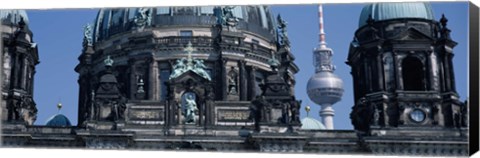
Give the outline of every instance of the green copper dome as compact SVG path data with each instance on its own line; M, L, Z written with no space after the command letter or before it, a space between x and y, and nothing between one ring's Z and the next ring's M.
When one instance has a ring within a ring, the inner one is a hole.
M321 130L326 129L324 125L319 121L311 117L307 116L308 117L303 118L301 121L302 124L301 129L308 130Z
M129 31L138 24L146 25L144 27L159 28L175 28L182 27L211 28L217 21L214 11L215 6L190 6L188 7L167 7L145 8L132 8L100 9L94 24L93 37L93 43L107 39L111 36ZM234 17L238 18L239 22L236 29L257 33L269 39L273 39L276 27L276 22L274 17L268 6L236 6L231 10ZM146 19L139 19L143 17Z
M407 3L401 2L403 3L376 3L365 6L362 10L359 21L359 28L366 24L367 20L370 14L374 20L377 21L393 19L404 18L419 18L431 20L434 20L434 15L430 4L423 2L413 2Z
M69 119L65 116L61 114L57 114L53 116L47 120L46 125L47 126L66 127L72 126L71 125L71 123Z

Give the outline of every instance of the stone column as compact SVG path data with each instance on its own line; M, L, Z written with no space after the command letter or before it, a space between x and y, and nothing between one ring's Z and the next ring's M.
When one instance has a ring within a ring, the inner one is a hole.
M382 61L382 52L379 52L382 50L379 50L378 54L376 56L376 62L374 63L376 63L375 67L376 65L377 74L378 86L378 90L381 91L386 91L385 86L384 88L385 82L384 77L384 73Z
M227 76L228 74L226 66L227 67L226 63L227 65L227 59L222 59L221 62L222 60L221 67L222 65L221 87L222 91L221 89L222 100L227 100Z
M396 85L395 89L398 90L403 90L403 85L401 77L402 77L400 69L398 62L398 54L396 50L393 50L392 53L393 54L392 56L394 65L393 69L394 73L394 79L396 84L394 85Z
M149 69L150 70L149 75L149 83L148 87L149 89L149 99L154 100L159 100L159 96L160 96L159 92L158 79L159 81L158 69L158 65L157 61L153 58L152 57Z
M35 77L34 77L36 73L35 66L33 66L32 69L31 75L30 88L30 92L32 96L33 99L34 89Z
M364 88L363 90L367 93L373 92L372 91L371 74L369 61L367 60L369 60L367 56L364 56L362 63L363 67L364 80L366 80L362 83L364 84Z
M134 99L135 97L136 88L136 84L137 80L136 82L135 71L135 65L136 63L134 59L129 60L128 62L130 66L130 77L129 81L130 83L129 88L130 86L129 91L129 97L130 99Z
M249 81L248 85L249 93L249 100L251 100L255 98L255 94L256 80L255 82L256 78L255 73L256 72L256 68L252 66L250 67L249 68Z
M247 76L245 66L246 61L239 61L239 66L240 70L239 77L239 88L240 96L240 100L243 101L247 99L247 86L246 82Z
M10 82L12 82L14 83L10 85L14 85L10 88L18 88L19 73L19 69L21 69L19 63L19 55L21 54L17 53L14 53L15 55L14 63L12 65L13 75L10 76Z
M454 69L453 60L452 62L453 58L453 53L448 53L447 57L448 55L449 71L450 77L451 91L455 91L456 92L455 80Z
M25 55L23 59L20 60L23 60L21 68L22 68L21 73L21 79L20 77L21 81L20 80L21 84L20 86L22 90L23 89L26 90L27 86L26 88L27 76L28 61Z
M427 57L427 67L430 67L429 72L429 79L428 77L430 83L426 85L428 85L430 86L429 90L436 90L440 89L437 87L439 86L438 81L438 77L439 73L436 54L432 51L434 50L431 50L427 52L428 56Z
M446 87L446 91L449 91L453 90L451 88L451 74L450 63L448 59L448 52L445 52L443 60L444 62L443 61L444 71L444 78L446 85L445 83Z

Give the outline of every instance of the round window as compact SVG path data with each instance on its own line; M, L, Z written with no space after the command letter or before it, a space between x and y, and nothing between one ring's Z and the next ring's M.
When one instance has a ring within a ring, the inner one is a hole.
M426 113L419 109L415 109L410 113L410 117L413 121L417 122L421 122L425 119Z

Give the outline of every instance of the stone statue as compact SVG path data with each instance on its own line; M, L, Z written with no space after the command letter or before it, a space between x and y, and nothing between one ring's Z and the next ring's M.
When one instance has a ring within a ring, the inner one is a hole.
M185 119L184 122L187 123L195 123L195 113L198 109L197 110L197 105L193 97L193 95L187 95L185 99L184 111L184 115Z
M215 7L213 11L217 21L216 20L217 25L221 26L225 24L225 17L222 9L220 8L222 7Z
M379 125L380 110L376 107L373 107L374 112L373 121L374 125Z
M142 78L138 76L137 75L138 80L137 84L138 88L137 89L137 93L142 93L146 92L144 90L144 86L143 88L144 84L143 78Z
M359 99L359 100L352 108L352 112L350 113L350 117L355 130L357 130L363 132L367 132L370 128L370 121L372 118L372 112L370 108L368 106L366 98L363 97Z
M267 103L264 97L265 96L258 95L254 100L253 99L249 108L250 112L249 116L249 120L253 120L255 125L255 129L258 131L260 128L260 122L265 122L266 120L267 122L265 114L266 115L265 109L266 110Z
M121 120L125 118L125 114L127 99L126 97L121 96L120 99L116 105L117 107L117 112L116 110L117 116L117 120Z
M92 24L88 23L88 24L84 26L84 45L87 46L92 46L93 39L92 35L93 37L92 30Z
M135 17L134 18L134 22L137 26L139 28L143 29L145 26L150 25L151 21L150 13L148 8L140 8L137 13Z
M300 107L301 103L301 100L295 100L295 96L292 96L290 102L290 106L291 120L290 118L292 124L293 123L300 123L299 112Z
M17 104L18 105L17 110L17 120L22 121L23 121L28 125L32 125L35 121L37 117L36 115L37 113L37 108L36 108L32 98L30 97L32 96L24 96L26 95L22 96Z
M234 67L232 67L229 73L228 78L228 93L232 95L234 95L238 94L237 87L237 74L234 69Z
M232 10L236 7L229 6L227 6L223 8L223 12L225 25L226 25L229 31L235 32L237 31L236 28L237 25L239 20L234 16Z
M253 118L257 118L258 120L256 121L267 122L270 120L270 114L271 106L266 100L264 96L260 95L261 96L257 96L252 102L253 105L255 105L256 113L255 112L256 116Z
M291 114L290 108L291 110L291 105L287 102L283 102L285 103L281 103L282 109L282 123L287 124L288 124L292 121L291 118L292 112Z
M206 68L208 68L204 65L203 60L195 59L194 62L195 63L193 67L193 71L201 76L206 79L210 81L211 79L210 75L205 71Z
M184 58L180 59L177 59L176 61L176 65L173 66L172 74L170 75L169 79L172 79L178 77L179 75L184 73L185 71L186 73L187 68L185 64L186 59Z
M235 78L234 76L230 76L228 80L229 84L229 94L236 95L238 93L236 87L236 83Z
M95 101L94 103L95 99L95 92L93 89L91 92L91 100L90 111L89 118L90 120L94 120L95 118L93 117L97 116L95 114Z
M278 15L277 18L278 24L278 28L280 33L279 34L280 42L281 40L280 44L285 46L289 46L290 43L288 38L287 31L287 22L282 19L280 15Z

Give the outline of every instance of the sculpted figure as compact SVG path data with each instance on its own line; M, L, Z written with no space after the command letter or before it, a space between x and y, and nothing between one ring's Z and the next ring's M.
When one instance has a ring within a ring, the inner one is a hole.
M84 27L84 40L86 41L83 41L87 43L84 43L88 46L92 46L92 39L93 41L92 34L92 26L90 23L88 24Z
M227 25L228 30L234 32L236 31L236 27L238 23L238 18L234 17L233 13L232 11L234 7L230 6L225 6L227 7L223 8L224 17L225 21L224 19L226 25Z
M280 31L279 35L281 40L281 44L283 45L287 45L288 46L290 44L287 33L287 23L286 21L282 19L280 15L277 16L277 21L279 22L278 27L279 31Z
M199 60L198 59L194 60L194 66L193 71L203 77L208 80L212 80L211 79L209 75L205 70L207 67L204 65L203 60Z
M171 79L177 77L181 74L185 72L186 70L185 60L187 59L183 58L181 59L176 60L176 64L173 67L173 71L169 78Z
M185 112L184 110L185 123L195 123L195 111L197 111L197 105L192 95L187 95L186 99L185 100Z
M368 131L370 129L369 127L371 119L372 121L373 112L372 110L368 105L366 98L363 97L359 99L359 100L356 104L356 105L352 107L352 112L350 113L350 117L353 125L355 129L356 130L364 132Z
M237 85L237 74L234 69L234 67L232 67L228 75L228 93L232 95L234 95L238 94Z
M134 21L137 26L141 28L142 28L147 25L150 25L151 19L149 13L149 9L147 8L142 8L138 9L137 15L135 17Z

